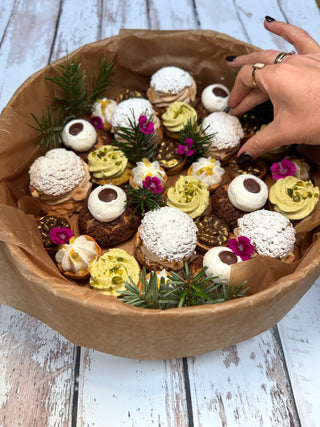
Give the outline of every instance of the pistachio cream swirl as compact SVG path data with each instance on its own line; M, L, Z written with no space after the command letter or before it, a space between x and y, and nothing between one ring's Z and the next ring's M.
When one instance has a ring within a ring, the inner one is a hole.
M138 285L140 269L138 264L134 257L129 255L125 250L114 248L105 253L98 259L94 263L90 269L90 286L107 295L119 296L121 291L125 291L125 282L130 282L130 277Z
M88 158L89 170L93 177L97 179L103 179L114 178L120 176L125 170L128 164L128 160L125 156L123 152L119 149L110 145L105 145L100 148L96 150L89 153Z
M195 123L197 120L197 114L194 108L187 104L182 102L174 102L167 108L166 112L162 115L163 125L171 132L179 132L186 126L187 122L191 120L192 123Z
M292 220L299 220L308 216L314 209L319 199L319 188L313 185L312 181L303 181L290 175L285 178L282 178L276 181L276 183L271 186L269 193L269 200L274 206L274 210L282 214Z
M188 214L191 218L195 218L203 214L209 203L209 193L207 184L201 182L193 176L180 176L180 178L176 181L175 186L169 188L167 195L167 205L177 208Z

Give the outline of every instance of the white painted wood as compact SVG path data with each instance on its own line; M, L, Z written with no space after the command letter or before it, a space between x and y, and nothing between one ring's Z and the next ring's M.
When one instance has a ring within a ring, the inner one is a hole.
M315 427L319 426L320 415L319 396L320 372L318 368L320 357L320 278L291 311L279 322L278 327L281 339L292 386L302 426Z
M189 29L198 29L198 24L192 0L181 0L177 1L171 0L150 0L149 4L150 6L150 28L163 30L170 29L178 30Z
M5 0L7 1L2 1L0 4L0 42L2 38L8 24L11 16L14 11L13 9L15 1L13 0Z
M0 323L1 327L0 338L0 426L69 426L71 421L74 371L74 346L46 325L20 312L1 306L0 311Z
M56 21L59 11L59 0L34 0L31 2L27 0L16 1L14 12L11 18L2 42L0 52L0 111L5 106L16 89L33 73L47 64L51 46L54 37Z
M121 28L134 29L149 29L147 2L144 0L128 0L124 1L112 0L103 2L104 6L102 19L101 38L113 36L118 34Z
M190 384L193 406L194 426L244 426L248 427L277 426L286 427L299 425L291 397L289 385L286 379L285 372L274 336L270 330L252 339L225 349L200 356L188 358Z
M98 427L109 426L157 426L180 427L188 426L186 399L184 383L182 360L154 361L142 361L123 358L108 355L92 350L82 348L82 356L79 379L79 401L77 425L82 426L94 426Z
M314 38L320 43L320 12L319 8L316 3L316 0L310 0L302 2L299 0L278 0L281 10L286 18L287 22L302 28L308 31L310 35Z
M51 62L62 57L85 44L99 40L101 37L101 30L102 0L93 0L89 2L85 1L76 2L73 0L63 0L57 28L57 32L53 48L53 53L51 58Z
M222 1L218 0L195 0L198 15L200 23L200 28L224 33L243 41L249 42L248 36L242 23L239 19L237 8L235 6L233 0L226 0Z

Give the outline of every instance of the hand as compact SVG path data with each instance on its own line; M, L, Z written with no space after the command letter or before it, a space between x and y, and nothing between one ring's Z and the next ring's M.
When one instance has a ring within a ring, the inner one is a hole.
M295 143L320 144L320 121L318 115L320 108L320 46L304 30L288 24L275 21L271 22L265 21L265 27L274 33L279 35L295 46L299 55L288 55L280 64L274 64L275 59L279 52L275 50L258 51L247 55L239 56L229 63L230 67L240 69L229 97L230 114L241 115L255 106L270 98L274 108L274 119L270 124L247 141L238 152L238 156L245 151L255 158L277 146ZM257 87L252 85L252 65L258 62L267 64L263 69L257 70L255 75Z

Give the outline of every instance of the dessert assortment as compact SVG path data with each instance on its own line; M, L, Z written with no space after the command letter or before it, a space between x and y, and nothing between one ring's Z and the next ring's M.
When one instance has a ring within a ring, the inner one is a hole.
M229 283L232 265L260 255L275 258L287 262L297 261L300 253L296 249L295 225L314 213L319 201L319 189L313 179L310 166L305 160L294 152L294 146L284 147L245 166L239 166L236 160L236 153L245 140L271 121L270 112L251 112L240 118L227 114L228 88L217 82L212 82L200 92L192 73L175 66L168 66L160 69L150 76L150 83L145 93L132 90L123 91L112 100L103 95L92 102L91 111L67 122L61 133L61 145L50 149L32 163L29 170L30 195L41 202L41 214L37 219L44 246L51 249L51 254L62 274L75 281L81 281L101 293L118 297L129 292L128 284L141 290L146 288L146 283L154 283L155 288L170 290L170 284L178 280L176 274L200 274L199 280L212 281L221 285L240 286L236 281Z

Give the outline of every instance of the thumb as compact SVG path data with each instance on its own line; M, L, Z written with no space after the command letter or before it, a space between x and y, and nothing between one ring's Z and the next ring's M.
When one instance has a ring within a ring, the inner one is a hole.
M266 127L259 131L242 145L237 155L238 157L242 154L245 153L250 156L254 159L268 152L274 148L291 143L292 141L285 132L280 132L279 127L274 123L276 122L272 122L266 126Z

